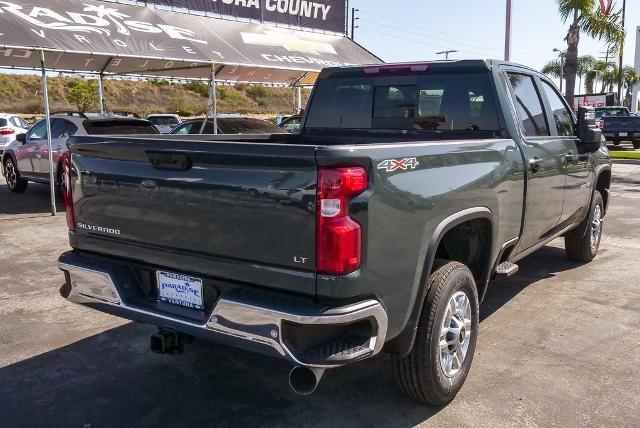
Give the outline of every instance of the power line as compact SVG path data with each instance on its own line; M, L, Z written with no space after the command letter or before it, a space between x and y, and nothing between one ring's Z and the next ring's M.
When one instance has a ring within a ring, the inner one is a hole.
M463 36L456 34L430 29L393 18L370 12L362 10L361 13L374 16L382 19L386 21L394 22L400 24L404 27L410 27L419 29L422 31L431 32L460 39L468 40L468 37ZM522 49L533 50L542 52L546 52L549 50L544 48L520 45ZM474 40L481 43L484 43L493 45L499 42L479 39L474 37ZM498 49L498 51L502 52L502 49ZM370 17L366 19L371 20ZM403 28L402 30L407 31Z
M413 37L409 38L390 33L377 29L365 27L361 27L362 29L366 29L367 31L416 43L434 47L438 49L448 49L453 45L457 47L457 45L466 45L475 49L473 51L469 50L459 49L461 51L473 55L483 54L489 56L495 56L503 51L500 49L483 46L465 43L439 38L391 26L380 24L376 24L367 20L368 24L372 24L390 28L397 32L403 33L414 36L426 37L429 41L422 39ZM550 55L534 54L529 53L529 57L543 57L547 58ZM447 44L434 44L429 42L432 40L437 40L445 42Z

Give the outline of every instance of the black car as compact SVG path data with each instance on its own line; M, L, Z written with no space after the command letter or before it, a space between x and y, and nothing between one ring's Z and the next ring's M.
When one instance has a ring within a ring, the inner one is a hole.
M218 134L263 134L286 133L283 129L272 123L259 119L237 116L231 117L221 117L217 118ZM173 130L171 134L176 135L199 134L203 123L203 119L197 119L184 122ZM202 134L214 134L214 123L213 119L208 119Z

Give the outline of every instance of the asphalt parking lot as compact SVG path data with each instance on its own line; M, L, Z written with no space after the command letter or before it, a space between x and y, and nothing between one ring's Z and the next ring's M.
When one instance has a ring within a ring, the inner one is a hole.
M640 164L614 164L611 205L605 221L604 237L597 260L584 266L566 260L560 239L521 262L519 275L493 284L481 310L480 340L470 376L456 400L444 408L426 408L403 397L395 386L386 355L356 365L327 372L315 394L304 398L291 392L287 384L288 365L282 362L206 343L192 343L182 355L157 355L148 350L149 335L155 331L154 327L134 324L66 302L57 292L64 278L56 266L57 256L67 248L65 215L51 217L48 213L48 187L31 183L25 194L10 194L0 177L0 410L0 425L5 427L52 426L74 427L142 426L416 426L535 426L561 425L640 426Z

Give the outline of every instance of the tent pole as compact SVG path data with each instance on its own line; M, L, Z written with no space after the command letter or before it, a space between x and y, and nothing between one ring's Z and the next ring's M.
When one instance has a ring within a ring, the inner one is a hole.
M295 88L296 102L296 113L300 113L302 110L302 90L301 86L296 86Z
M99 100L100 112L103 116L106 112L106 111L104 99L104 89L103 74L101 73L99 74L98 75L98 86Z
M199 133L203 135L206 124L211 113L213 113L212 115L214 123L214 134L217 134L217 130L216 87L216 83L215 78L216 74L215 63L211 63L211 74L209 82L209 94L207 107L205 116Z
M49 106L47 78L46 72L44 51L40 50L40 58L42 74L42 84L44 101L45 115L47 133L48 155L48 163L50 186L51 208L52 217L56 215L55 184L54 164L53 159L50 110Z

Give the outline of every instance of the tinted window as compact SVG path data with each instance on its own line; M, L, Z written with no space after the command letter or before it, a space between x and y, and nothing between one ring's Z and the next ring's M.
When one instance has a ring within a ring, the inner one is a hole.
M378 83L372 77L348 78L331 78L319 81L309 113L306 128L359 129L473 132L485 130L483 137L496 135L500 130L489 73L462 73L448 72L395 78L389 79L398 80L397 84L384 82L390 80L380 78Z
M254 134L277 133L281 133L283 132L281 128L268 122L262 120L249 118L219 118L217 121L220 132L224 134Z
M609 108L605 109L596 109L596 116L599 117L625 117L630 115L629 111L625 108Z
M22 124L20 120L17 116L13 116L15 117L11 117L10 120L11 124L17 127L22 128Z
M43 120L34 125L28 135L28 140L40 140L48 138L47 137L46 126L46 122L47 121Z
M150 121L154 124L161 126L168 126L180 124L178 118L171 116L150 116L146 119Z
M508 73L509 80L514 92L516 108L523 132L528 136L548 136L549 133L540 96L537 91L532 77L527 75L512 73Z
M178 135L184 135L189 134L191 129L193 125L193 122L186 122L175 128L171 133L171 134Z
M8 123L6 119L0 118L0 127L8 126L7 125Z
M66 120L62 119L53 119L52 124L52 138L55 139L67 138L73 136L77 132L78 128L72 123Z
M574 134L573 115L566 107L557 91L550 84L544 81L542 86L549 103L554 119L556 129L559 136L573 136Z
M92 121L88 120L83 123L88 135L122 135L145 134L156 134L160 133L156 129L150 122L141 120L116 120L110 120Z
M301 121L301 117L295 117L293 118L287 119L281 126L284 131L295 134L300 132Z

